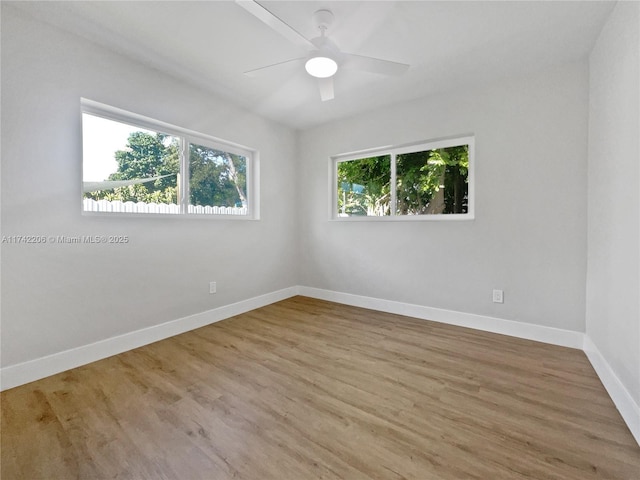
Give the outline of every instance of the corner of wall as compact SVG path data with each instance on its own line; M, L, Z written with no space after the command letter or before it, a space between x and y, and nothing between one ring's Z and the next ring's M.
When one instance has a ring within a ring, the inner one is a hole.
M589 336L585 334L583 349L586 355L605 388L637 442L640 446L640 407L634 400L632 396L622 383L606 360L600 352Z

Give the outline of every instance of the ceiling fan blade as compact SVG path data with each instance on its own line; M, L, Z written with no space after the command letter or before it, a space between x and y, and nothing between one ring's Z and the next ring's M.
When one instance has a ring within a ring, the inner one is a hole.
M333 77L329 77L327 78L318 78L318 84L320 92L321 100L326 101L334 99L334 86Z
M314 49L316 48L312 42L307 39L294 29L257 2L252 0L236 0L236 3L278 33L286 38L290 41L306 49Z
M292 59L262 67L244 72L244 75L251 77L256 77L267 73L272 70L277 70L277 69L292 63L304 60L307 57L302 57L298 58Z
M343 54L344 59L341 67L366 71L368 72L395 76L400 75L407 71L410 65L376 58L352 54Z

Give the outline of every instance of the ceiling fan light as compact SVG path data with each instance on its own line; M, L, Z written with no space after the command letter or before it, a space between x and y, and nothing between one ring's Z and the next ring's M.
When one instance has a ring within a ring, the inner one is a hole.
M336 61L331 58L324 56L317 56L309 58L305 64L306 71L312 76L319 78L327 78L333 76L337 72L338 66Z

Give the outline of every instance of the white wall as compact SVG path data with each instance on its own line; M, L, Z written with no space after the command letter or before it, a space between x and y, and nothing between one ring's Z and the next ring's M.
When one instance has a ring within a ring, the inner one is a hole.
M618 2L602 32L590 56L590 87L588 177L588 255L586 333L634 400L637 409L640 403L640 167L640 2Z
M2 367L8 366L172 320L297 284L294 200L295 171L293 167L296 143L295 132L239 109L225 101L68 34L29 19L23 12L2 4L2 235L129 235L129 245L2 245ZM81 181L81 96L258 149L261 157L261 195L262 217L260 221L224 221L178 218L117 218L89 217L80 215ZM218 294L208 294L208 281L217 280Z
M586 257L586 180L588 76L586 61L523 79L514 79L486 88L429 98L377 111L303 132L300 138L301 165L300 210L302 264L300 284L313 287L584 332ZM329 222L328 156L384 145L394 145L469 133L476 134L476 217L474 221L448 222ZM505 289L505 304L492 304L492 288Z

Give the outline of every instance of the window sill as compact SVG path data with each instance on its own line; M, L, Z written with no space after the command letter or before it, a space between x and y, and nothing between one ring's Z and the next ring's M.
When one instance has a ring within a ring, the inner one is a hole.
M441 221L447 222L454 221L470 221L475 220L475 216L471 212L466 214L427 215L416 215L394 216L361 216L339 217L331 217L329 221L342 222L415 222L428 221L426 222Z
M111 212L89 212L81 211L82 216L89 217L140 219L138 218L151 219L204 219L214 221L256 221L261 218L245 215L203 214L169 214L147 213L133 213Z

